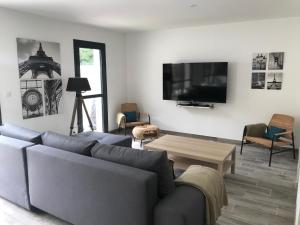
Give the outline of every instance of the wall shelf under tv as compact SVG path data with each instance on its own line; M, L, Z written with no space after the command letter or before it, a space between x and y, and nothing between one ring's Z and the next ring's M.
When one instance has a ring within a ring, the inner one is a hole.
M177 106L181 107L192 108L199 108L212 109L214 108L214 104L205 103L201 103L185 102L177 102Z

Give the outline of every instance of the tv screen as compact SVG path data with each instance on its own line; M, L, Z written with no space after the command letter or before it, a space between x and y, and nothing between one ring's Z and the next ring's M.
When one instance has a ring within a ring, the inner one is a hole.
M228 62L206 62L204 63L191 63L169 64L163 64L163 99L166 100L189 101L198 102L221 103L226 103L227 79L227 72Z

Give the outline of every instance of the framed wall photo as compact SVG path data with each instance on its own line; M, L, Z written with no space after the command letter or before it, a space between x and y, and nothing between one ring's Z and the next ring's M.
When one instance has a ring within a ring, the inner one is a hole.
M53 42L41 41L21 38L17 38L17 49L18 57L19 75L19 79L37 79L46 78L50 79L55 78L61 78L60 47L59 43Z
M270 72L269 74L268 72L267 83L267 89L270 90L280 90L282 89L283 73L279 72Z
M45 111L45 115L53 115L61 113L61 106L62 88L62 80L60 79L52 79L50 80L44 80L44 93Z
M253 74L252 72L252 77L251 88L254 89L265 89L265 77L266 73L264 72L254 72Z
M269 56L268 69L271 70L283 70L284 62L284 52L271 52L270 54L269 52Z
M252 59L252 70L266 70L267 66L267 60L268 54L266 53L254 53Z
M269 90L281 90L282 88L284 61L285 53L280 51L277 52L273 51L275 52L259 53L254 53L252 59L251 89L263 89L267 88Z
M17 53L18 59L19 77L22 99L22 109L23 119L26 119L62 113L62 106L61 102L62 98L62 89L60 49L60 44L55 42L41 41L22 38L17 38Z
M22 111L23 119L27 119L31 118L40 117L44 115L43 95L42 91L43 91L42 85L42 81L40 80L23 80L19 82L21 83L20 84L22 99Z

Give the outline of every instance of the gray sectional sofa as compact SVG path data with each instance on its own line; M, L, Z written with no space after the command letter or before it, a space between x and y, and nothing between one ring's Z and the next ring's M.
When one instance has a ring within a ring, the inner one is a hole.
M40 133L11 125L6 125L0 128L0 196L29 210L33 207L37 208L64 220L76 225L200 225L205 224L205 202L204 195L198 190L189 186L183 186L175 187L171 169L168 165L167 157L165 152L150 152L137 150L122 146L124 142L115 142L116 145L107 144L93 138L83 137L70 137L57 134L52 132Z

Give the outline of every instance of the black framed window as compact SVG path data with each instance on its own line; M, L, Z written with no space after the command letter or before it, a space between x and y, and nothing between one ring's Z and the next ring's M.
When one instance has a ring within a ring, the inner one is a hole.
M88 78L91 87L91 91L86 92L82 94L83 97L93 124L97 131L108 132L108 117L107 90L106 67L106 51L104 43L100 43L88 41L73 39L74 53L75 77L84 77ZM89 128L87 118L84 117L82 111L82 106L78 106L77 122L78 124L78 132L84 131Z
M1 104L0 107L0 125L2 125L2 117Z

